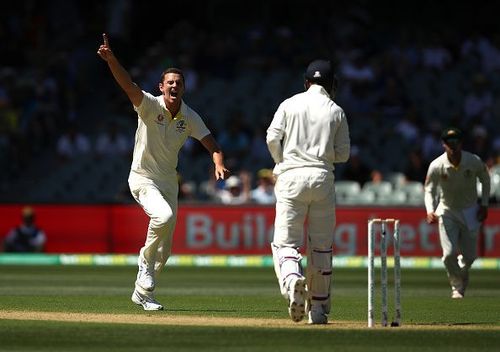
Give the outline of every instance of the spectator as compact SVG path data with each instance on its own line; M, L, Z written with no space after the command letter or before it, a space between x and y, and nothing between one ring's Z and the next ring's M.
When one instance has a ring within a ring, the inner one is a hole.
M398 122L396 126L396 130L404 139L407 143L412 144L418 142L419 136L420 131L418 125L419 121L416 108L413 104L407 111L404 117Z
M260 169L257 174L258 179L257 182L258 184L256 188L251 191L251 199L255 202L259 204L276 204L276 199L274 191L274 177L271 169Z
M43 252L46 241L46 236L44 232L35 225L35 213L32 207L24 207L22 210L22 223L10 231L6 237L4 243L4 248L5 252L16 252L20 253L37 252Z
M429 131L425 133L422 143L422 155L425 161L429 162L442 153L442 144L440 136L441 134L441 125L436 121L432 121L430 125Z
M196 186L195 182L183 179L183 177L179 174L178 173L179 190L178 195L178 199L185 202L190 201L195 201L196 199Z
M493 93L489 87L489 83L485 76L481 74L474 76L472 84L473 84L472 91L466 95L464 102L464 112L467 125L471 123L472 121L486 124L490 121L494 102Z
M402 83L395 78L388 78L385 84L385 90L376 103L376 109L378 110L379 116L385 123L396 123L405 117L410 106L410 103L405 93Z
M341 74L346 80L355 82L360 83L372 83L375 79L375 73L373 69L369 63L367 59L367 55L360 50L355 50L348 56L351 56L340 65L340 70Z
M483 72L488 73L500 69L500 37L498 33L494 34L490 42L490 39L483 36L478 33L474 33L474 35L466 40L462 43L461 54L466 58L469 56L475 56L481 60L482 68Z
M67 129L65 133L60 137L57 143L57 152L59 157L61 161L67 161L76 157L76 156L90 153L91 147L90 141L87 136L80 132L74 124L71 124Z
M423 183L425 179L428 167L428 166L424 161L420 150L412 150L409 154L408 159L408 163L405 169L404 174L407 181L417 181Z
M243 120L243 114L239 109L231 113L229 126L220 132L219 143L222 149L226 151L225 154L226 164L232 169L237 169L241 167L241 164L249 152L250 145L250 141L245 131Z
M217 197L220 202L224 204L228 204L235 205L247 203L250 199L249 194L249 186L248 181L244 183L242 179L238 176L233 175L228 178L225 182L224 189L217 191Z
M471 152L479 156L482 160L486 160L490 155L492 151L491 144L489 138L487 129L481 125L475 125L472 130L472 144L468 147Z
M374 170L372 170L370 174L370 182L374 184L379 184L383 182L384 180L384 178L382 172L376 169Z
M246 159L248 160L246 166L254 170L262 168L266 168L273 164L273 161L269 153L265 139L265 129L259 126L254 129L252 138L250 142L250 149L249 154Z
M364 163L360 157L360 152L358 146L352 146L350 158L342 174L342 178L346 180L357 181L362 187L365 182L370 181L370 175L371 171L369 167Z
M116 122L111 121L108 126L107 131L103 131L97 138L96 143L96 152L98 156L102 157L119 155L124 156L128 156L131 150L131 146L127 139L125 135L119 131L118 126Z
M422 63L424 67L430 69L443 70L452 62L452 57L448 49L444 45L440 34L436 33L431 34L429 42L426 44L422 50Z

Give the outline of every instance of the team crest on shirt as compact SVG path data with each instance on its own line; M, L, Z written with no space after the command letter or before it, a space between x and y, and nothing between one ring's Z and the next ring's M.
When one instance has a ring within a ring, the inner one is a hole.
M464 176L467 178L471 178L473 174L472 171L473 170L467 169L464 172Z
M163 125L165 124L165 116L161 114L159 114L156 118L155 122L158 124Z
M186 130L187 126L187 124L185 120L178 120L176 123L176 130L178 133L182 133Z

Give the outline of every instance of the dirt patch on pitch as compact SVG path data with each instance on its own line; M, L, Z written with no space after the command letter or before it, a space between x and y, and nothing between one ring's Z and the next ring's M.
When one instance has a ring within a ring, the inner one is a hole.
M209 326L232 327L287 327L294 328L306 326L305 321L301 323L295 323L289 320L281 319L260 319L254 318L220 317L195 316L183 315L172 315L165 311L146 314L116 314L94 313L74 313L52 312L28 311L0 311L0 319L51 321L78 322L99 323L142 324L165 325L188 326Z
M167 311L157 312L146 314L117 314L95 313L75 313L53 312L27 311L0 311L0 319L22 320L97 323L138 324L166 325L185 326L216 326L220 327L289 328L295 329L299 328L340 329L357 329L366 328L366 323L357 321L333 321L326 325L317 325L313 326L306 324L306 318L303 322L295 323L287 319L265 319L230 317L212 317L202 316L172 315ZM415 329L419 330L424 329L428 330L447 329L487 329L500 330L499 326L487 324L469 324L459 325L437 324L408 324L396 329L398 330ZM379 326L374 329L384 329Z

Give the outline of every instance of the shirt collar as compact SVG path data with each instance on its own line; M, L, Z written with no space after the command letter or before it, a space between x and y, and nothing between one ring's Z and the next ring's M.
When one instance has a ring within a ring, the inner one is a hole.
M330 96L326 90L320 85L316 84L312 84L307 91L313 93L318 93L326 96L330 98Z
M446 152L442 155L444 155L444 166L447 168L451 168L457 170L459 169L462 162L462 159L461 161L457 166L453 165L450 160L449 160Z
M165 102L162 95L161 94L158 98L159 101L162 108L166 110L171 118L171 119L175 119L175 116L172 116L170 111L166 106ZM181 105L179 111L176 116L179 117L185 116L186 114L186 105L184 101L182 99L181 101Z

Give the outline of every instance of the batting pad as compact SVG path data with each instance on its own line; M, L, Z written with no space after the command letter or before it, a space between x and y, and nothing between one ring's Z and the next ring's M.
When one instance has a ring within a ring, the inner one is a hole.
M284 297L288 299L288 286L292 278L297 277L303 277L302 272L301 263L302 257L297 248L289 247L279 247L273 244L271 244L273 255L274 266L276 275L278 279L280 286L281 293Z
M330 308L330 295L332 271L332 249L313 249L310 252L310 259L308 263L309 268L308 273L311 277L309 279L309 296L311 300L311 304L319 304L323 305L324 310L328 315Z

